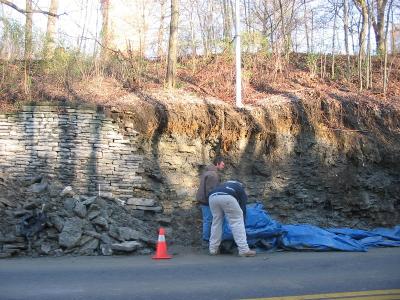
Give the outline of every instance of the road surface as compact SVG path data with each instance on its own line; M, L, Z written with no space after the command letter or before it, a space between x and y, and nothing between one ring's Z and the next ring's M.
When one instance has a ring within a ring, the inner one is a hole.
M52 257L0 259L0 299L27 299L32 300L61 299L159 299L242 299L329 293L355 292L375 290L400 289L400 248L369 249L366 253L344 252L284 252L262 253L253 258L243 258L231 255L209 256L205 252L187 253L181 248L171 260L152 260L150 256L77 257ZM400 290L395 298L378 298L381 299L400 299Z

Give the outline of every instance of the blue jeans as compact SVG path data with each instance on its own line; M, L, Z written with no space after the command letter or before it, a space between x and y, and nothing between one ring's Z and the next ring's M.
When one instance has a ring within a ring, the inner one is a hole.
M209 206L205 205L200 205L202 210L203 226L202 239L205 241L209 241L211 233L211 226L213 217Z

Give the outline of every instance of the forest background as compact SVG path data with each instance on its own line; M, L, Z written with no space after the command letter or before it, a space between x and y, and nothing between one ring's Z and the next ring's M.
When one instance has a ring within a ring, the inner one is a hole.
M31 1L10 1L0 0L0 54L1 62L0 100L3 108L15 108L18 103L35 100L76 100L76 83L87 88L97 86L102 89L120 88L132 91L173 87L204 95L213 96L228 102L233 102L235 91L234 44L235 31L234 26L235 18L233 0L163 0L151 1L139 0ZM398 102L400 93L399 51L400 47L400 3L395 0L240 0L243 83L243 97L245 103L256 103L265 99L267 94L274 94L287 90L315 89L323 93L328 89L333 89L360 94L379 101ZM112 104L113 99L108 99L108 103Z

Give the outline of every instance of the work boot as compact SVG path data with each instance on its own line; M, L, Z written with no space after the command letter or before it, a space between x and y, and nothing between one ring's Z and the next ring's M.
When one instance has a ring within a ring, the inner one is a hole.
M214 256L221 254L220 253L220 251L218 250L214 251L209 251L209 255Z
M239 256L242 257L252 257L256 256L256 251L252 250L248 250L247 252L239 253Z

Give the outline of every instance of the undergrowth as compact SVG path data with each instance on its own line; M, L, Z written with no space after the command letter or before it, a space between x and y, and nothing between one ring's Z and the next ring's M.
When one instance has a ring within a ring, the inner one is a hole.
M0 60L0 101L2 109L20 102L52 98L50 90L58 91L56 99L68 98L74 84L89 85L99 78L107 78L116 81L128 91L144 91L148 89L163 89L166 66L165 58L149 60L131 53L126 54L114 53L105 62L76 52L58 48L50 61L34 60L29 64L21 60ZM330 74L331 70L332 58L326 55L293 53L287 58L265 51L260 51L255 54L244 53L242 59L243 98L245 103L251 103L265 99L269 95L304 90L327 91L332 88L348 92L358 93L357 58L352 56L348 67L346 56L335 56L335 75ZM233 49L228 47L221 55L186 57L179 58L178 77L178 88L193 92L201 96L212 96L233 104L235 97L235 70ZM381 61L377 56L373 60L373 85L371 89L365 90L360 94L388 101L398 102L400 97L400 55L389 57L390 66L389 73L389 88L386 97L382 96Z

